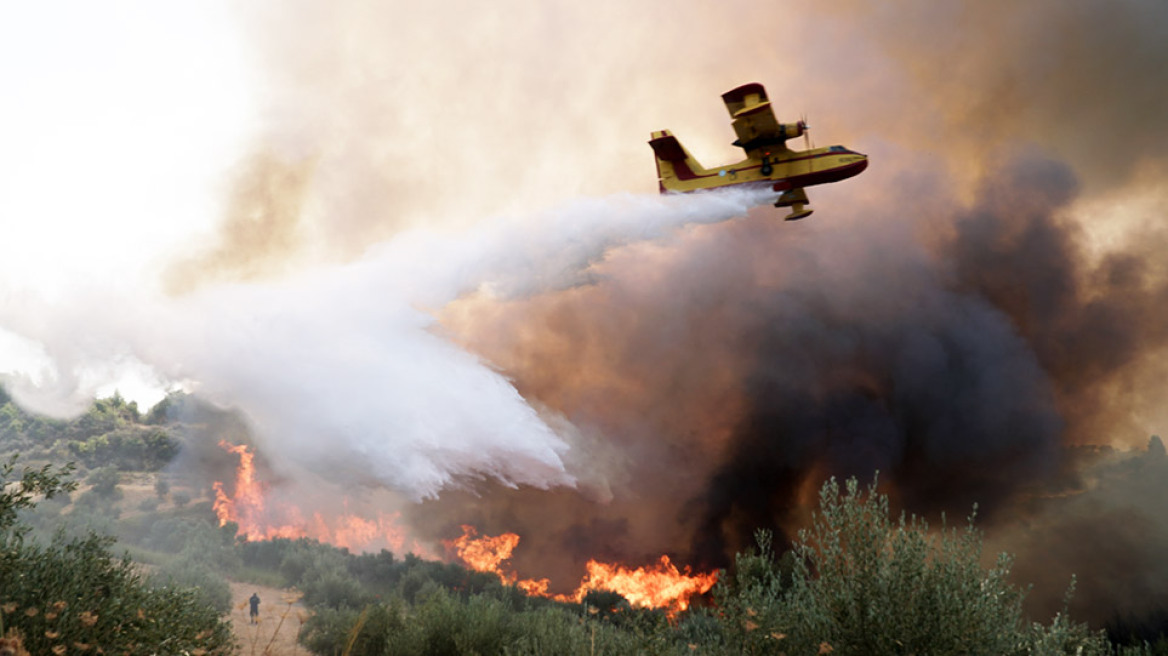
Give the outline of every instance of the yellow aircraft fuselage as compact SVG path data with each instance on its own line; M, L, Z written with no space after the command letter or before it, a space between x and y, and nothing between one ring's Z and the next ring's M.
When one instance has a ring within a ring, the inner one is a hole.
M776 207L794 207L787 220L801 219L810 214L811 210L804 207L808 202L803 188L843 180L859 174L868 167L868 157L839 145L798 151L786 148L785 140L804 134L807 129L806 123L783 124L776 121L762 85L748 83L723 95L739 139L734 144L746 150L746 158L740 162L715 168L703 168L669 130L654 131L650 143L656 157L660 192L687 192L741 185L769 188L777 194Z
M689 192L741 184L769 185L777 192L843 180L857 175L867 168L868 162L867 156L850 150L842 146L830 146L801 151L787 150L777 155L749 157L739 162L712 169L702 168L691 156L672 161L658 156L658 171L661 191ZM657 150L661 142L673 135L667 130L652 133L654 138L650 143ZM768 173L762 172L768 161L772 167Z

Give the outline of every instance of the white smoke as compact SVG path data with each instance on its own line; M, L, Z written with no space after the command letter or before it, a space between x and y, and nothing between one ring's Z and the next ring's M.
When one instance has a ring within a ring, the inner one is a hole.
M414 229L376 247L351 264L317 268L278 281L208 287L182 298L132 296L109 289L90 289L63 303L26 302L0 310L0 325L41 343L56 365L57 377L38 386L28 379L13 391L33 407L48 407L47 399L71 393L73 402L92 387L79 379L111 372L113 363L146 362L164 381L184 382L212 401L239 408L251 419L266 453L275 460L330 476L388 486L416 499L434 496L445 487L473 478L492 478L508 485L550 486L575 484L575 476L564 466L570 428L558 417L559 434L524 400L501 371L441 337L427 309L437 309L470 292L514 298L588 283L591 265L622 244L662 237L684 224L717 222L740 216L767 196L762 192L728 191L680 197L626 195L575 201L537 216L487 221L461 234Z

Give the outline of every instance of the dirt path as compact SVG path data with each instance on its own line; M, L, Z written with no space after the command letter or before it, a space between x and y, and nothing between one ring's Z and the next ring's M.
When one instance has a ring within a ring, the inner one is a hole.
M307 618L307 609L288 591L246 583L230 582L233 604L231 616L234 632L240 647L238 653L242 656L308 656L309 652L297 644L296 638L303 620ZM248 599L256 592L261 599L259 620L257 624L250 624Z

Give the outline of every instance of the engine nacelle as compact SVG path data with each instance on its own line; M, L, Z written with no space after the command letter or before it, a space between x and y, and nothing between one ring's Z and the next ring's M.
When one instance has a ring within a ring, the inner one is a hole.
M779 128L780 137L784 139L788 139L801 136L807 131L808 127L805 121L802 120L795 123L780 123Z

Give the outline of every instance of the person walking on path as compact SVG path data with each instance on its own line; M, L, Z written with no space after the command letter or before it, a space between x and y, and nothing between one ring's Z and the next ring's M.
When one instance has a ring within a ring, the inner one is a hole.
M259 613L259 609L260 599L257 592L254 592L249 600L250 606L250 623L256 624Z

